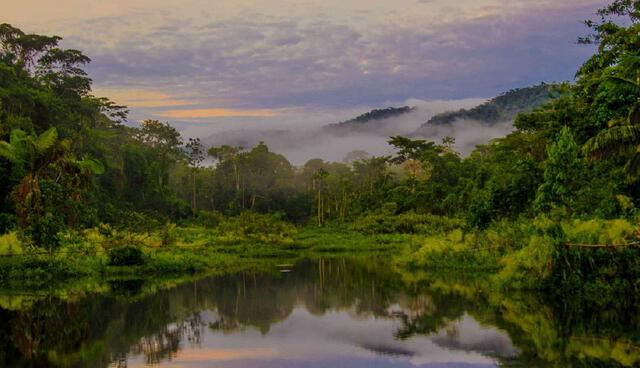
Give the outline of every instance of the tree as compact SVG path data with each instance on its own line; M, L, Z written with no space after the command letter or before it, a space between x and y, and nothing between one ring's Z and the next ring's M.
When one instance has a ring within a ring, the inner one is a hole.
M609 122L608 126L586 142L582 149L593 159L600 159L615 155L629 157L624 167L625 171L632 175L637 175L640 170L640 95L637 96L635 102L631 107L627 116L614 118ZM611 83L621 84L628 87L637 93L640 93L640 56L627 56L621 58L620 63L611 69L614 74L606 75L604 78Z
M240 174L238 164L238 154L242 151L243 147L236 146L222 145L223 146L215 147L217 146L212 147L207 151L208 155L218 161L219 164L222 164L223 162L230 161L233 167L235 185L236 199L239 199L240 193Z
M315 184L316 190L316 195L317 217L317 222L318 226L322 226L324 222L324 209L323 190L325 179L330 175L324 168L319 168L313 175L313 179Z
M78 160L70 151L70 140L58 140L57 128L51 128L37 136L17 129L11 132L10 142L0 141L0 156L10 161L14 166L14 170L22 177L13 192L16 204L16 213L19 225L29 236L35 245L48 247L50 251L57 242L57 234L64 224L60 222L64 211L59 208L47 208L46 202L53 203L63 198L48 198L43 195L42 184L47 181L54 185L67 190L65 194L73 197L76 202L80 200L79 192L86 183L85 178L94 174L102 174L105 170L100 161L88 157ZM59 210L55 219L51 212Z
M549 150L549 157L545 163L544 180L543 184L539 187L534 204L536 208L542 211L546 211L555 206L570 206L570 196L572 192L576 187L577 180L581 167L580 161L578 157L578 147L568 127L566 127L561 130L559 137Z
M193 215L196 216L197 214L196 179L196 175L201 164L205 157L204 154L204 149L201 142L199 138L190 138L186 146L188 158L188 164L191 169L192 183L192 207Z
M345 157L343 158L342 162L348 165L353 165L353 162L370 158L371 156L369 153L363 150L355 150L348 153L347 153Z

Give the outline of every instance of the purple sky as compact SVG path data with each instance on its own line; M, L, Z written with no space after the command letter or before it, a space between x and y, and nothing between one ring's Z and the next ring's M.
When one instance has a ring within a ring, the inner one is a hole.
M154 118L176 122L216 123L229 117L268 120L315 113L345 115L375 107L404 104L408 100L448 100L477 97L490 97L509 89L538 83L572 79L575 69L593 52L590 47L576 45L575 40L587 31L582 22L606 3L601 0L213 0L208 1L188 0L25 0L4 6L0 21L11 23L28 32L59 35L65 37L64 46L81 49L93 59L89 71L95 82L96 94L105 95L132 108L132 119Z

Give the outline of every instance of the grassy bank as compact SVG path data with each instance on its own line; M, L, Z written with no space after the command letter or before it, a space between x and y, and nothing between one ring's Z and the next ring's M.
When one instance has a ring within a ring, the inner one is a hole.
M135 232L113 229L106 226L61 234L60 247L50 250L26 246L15 232L0 236L0 285L14 285L34 287L81 278L87 279L157 277L163 275L178 277L185 275L200 275L249 269L271 263L275 265L292 263L301 258L343 256L347 254L391 252L396 255L408 244L419 244L422 240L408 234L364 234L342 227L303 227L297 228L283 222L258 216L231 219L227 222L215 226L189 225L182 226L168 225L151 232Z
M533 220L497 222L482 231L468 231L463 221L444 217L406 213L402 215L379 214L360 217L347 224L321 227L296 227L275 216L248 213L232 218L213 217L176 226L171 224L146 232L119 230L106 226L60 234L59 247L49 250L26 246L15 232L0 236L0 285L14 284L39 286L76 278L98 279L196 275L247 269L265 264L290 264L301 258L329 257L359 254L388 254L398 268L430 272L481 273L492 289L552 290L556 292L581 293L587 300L591 294L595 303L604 295L615 296L638 290L640 277L640 251L634 244L638 239L636 222L629 220L582 220L550 215L539 216ZM583 245L599 245L591 248Z

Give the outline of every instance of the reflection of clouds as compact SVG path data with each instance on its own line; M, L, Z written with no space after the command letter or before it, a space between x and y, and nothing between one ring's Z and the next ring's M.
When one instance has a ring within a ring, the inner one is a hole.
M435 336L431 340L438 345L452 349L479 352L488 355L496 355L502 357L514 357L518 355L518 350L513 345L507 334L493 327L483 326L479 324L468 315L464 315L460 320L453 322Z
M202 362L224 360L249 359L270 359L278 357L280 354L278 350L270 348L254 349L209 349L208 348L195 350L187 349L179 353L179 360L182 362Z
M186 347L170 362L163 362L163 366L207 367L207 360L216 361L216 366L225 367L257 366L257 358L261 367L282 367L299 366L312 367L345 366L363 367L370 366L385 366L384 362L400 367L420 366L426 367L449 363L458 363L454 366L493 366L493 355L510 356L516 351L506 334L494 328L483 327L467 316L454 323L460 334L452 340L443 340L442 333L435 336L417 337L404 341L395 340L393 334L400 322L390 318L362 318L357 320L350 316L350 311L329 312L321 316L311 315L305 308L296 308L286 320L271 326L270 332L265 336L256 330L250 329L227 333L212 331L205 332L201 349ZM481 341L490 341L488 348L484 348ZM214 314L204 314L214 319ZM131 363L135 366L135 357ZM344 362L353 362L352 366Z

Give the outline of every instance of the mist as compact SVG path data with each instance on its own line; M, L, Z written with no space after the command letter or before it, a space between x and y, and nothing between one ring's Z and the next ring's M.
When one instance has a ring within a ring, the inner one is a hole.
M455 150L464 156L469 154L479 144L484 144L492 139L506 135L513 130L511 121L489 125L483 122L468 120L459 120L449 125L435 125L419 128L432 116L443 112L473 107L485 101L484 99L464 99L466 100L433 101L409 100L393 106L416 106L414 111L396 117L371 121L361 124L351 124L349 128L339 128L329 125L349 120L372 109L368 108L348 110L337 113L295 113L275 118L251 119L225 119L212 124L197 123L183 126L182 133L188 137L199 137L206 147L215 146L224 144L238 146L248 149L263 141L269 146L271 151L282 154L294 165L302 165L310 159L319 158L328 161L342 161L346 154L354 150L363 150L374 156L390 155L394 152L387 142L390 136L401 135L440 143L443 137L450 136L456 139Z

